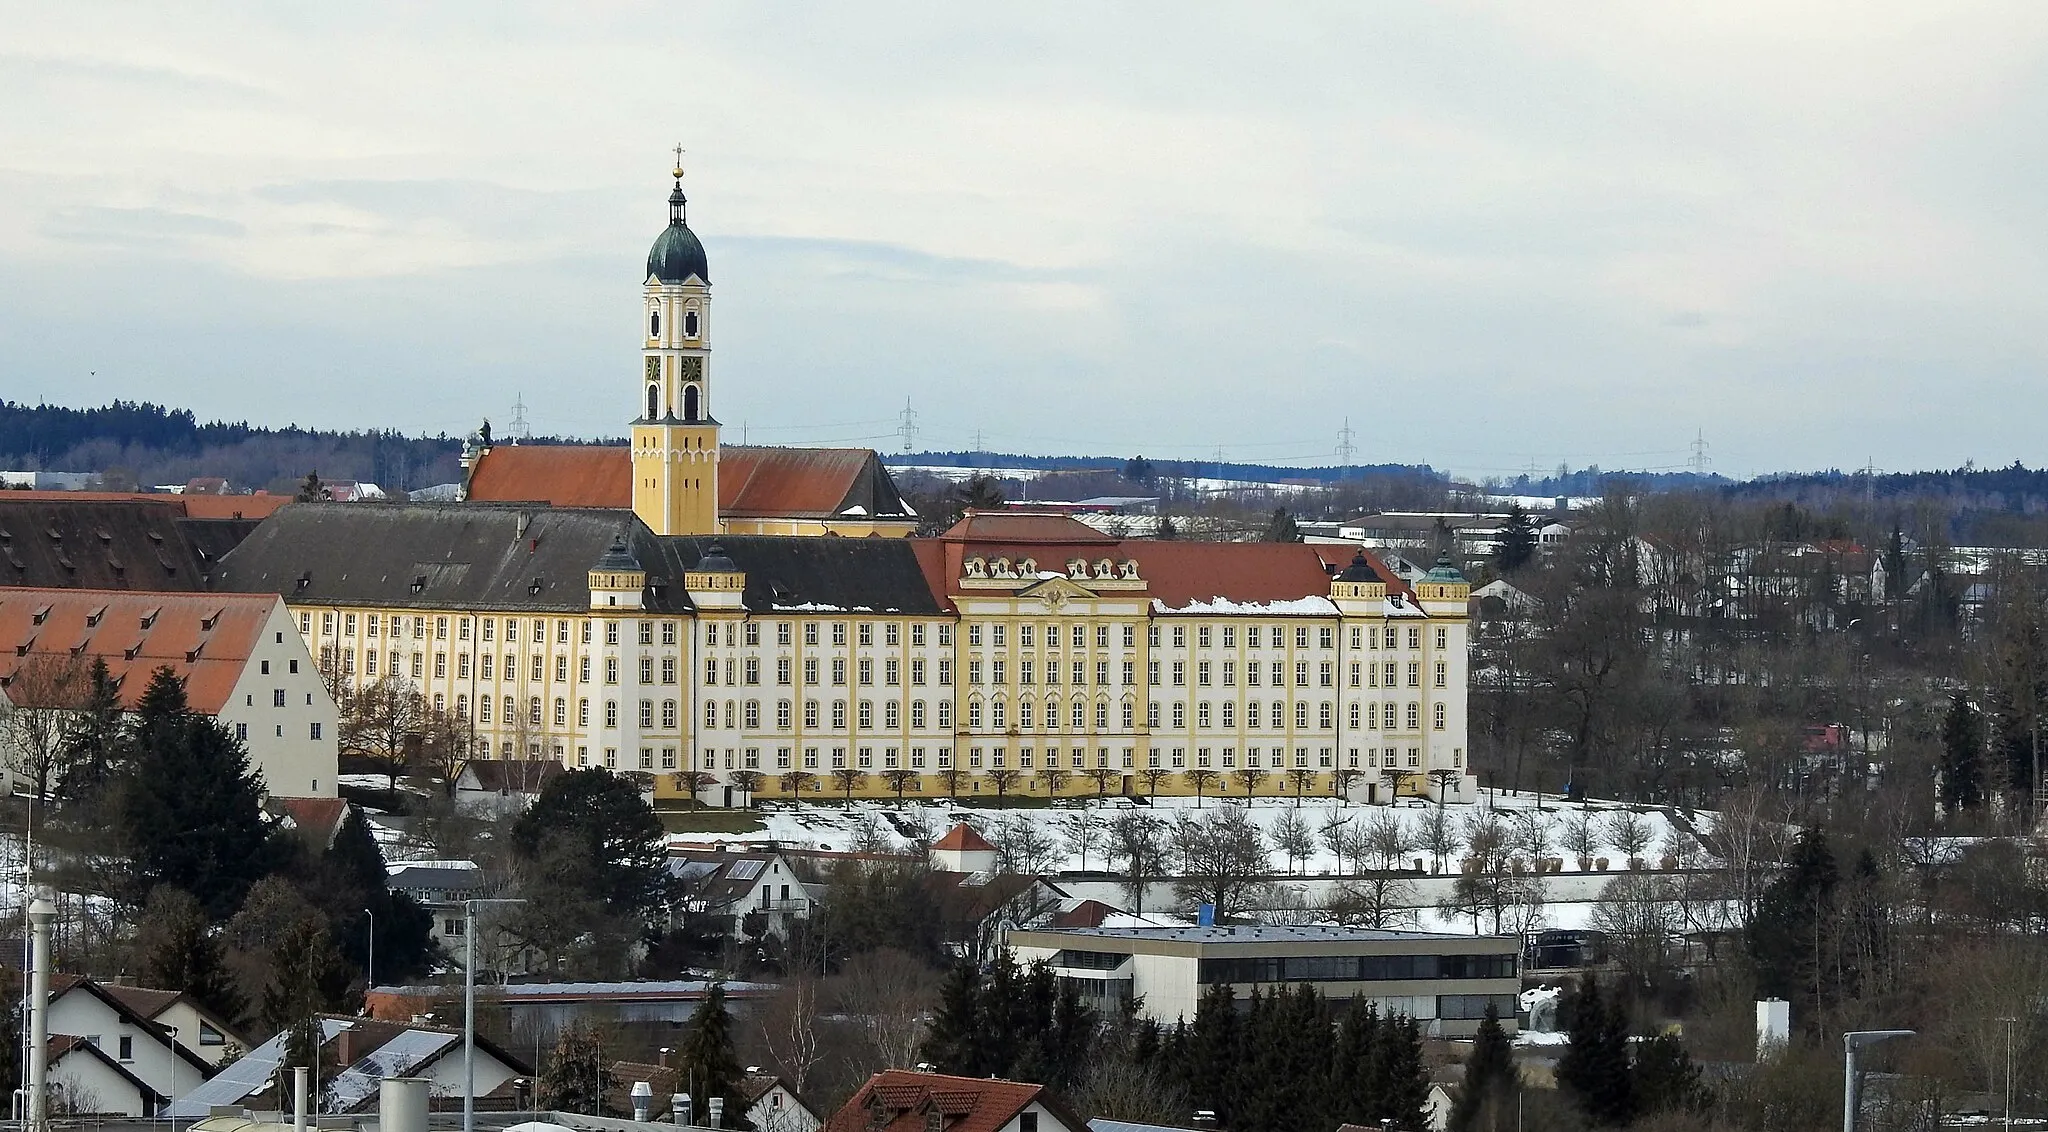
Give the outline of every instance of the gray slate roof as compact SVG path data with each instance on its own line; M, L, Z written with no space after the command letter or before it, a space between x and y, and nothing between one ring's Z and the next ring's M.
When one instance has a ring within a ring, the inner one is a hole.
M460 504L305 504L279 509L226 558L215 576L215 589L239 592L274 592L297 604L566 612L589 609L588 574L622 531L634 556L649 575L649 610L680 613L689 606L680 584L685 564L697 561L694 552L681 561L630 512L464 503Z
M937 615L943 608L930 589L909 540L894 538L851 538L788 536L672 536L658 540L671 546L674 558L695 565L715 543L747 577L743 599L747 610L762 613L811 607Z
M255 525L243 520L188 520L176 501L132 500L13 500L0 491L0 586L189 592L203 591L221 556Z

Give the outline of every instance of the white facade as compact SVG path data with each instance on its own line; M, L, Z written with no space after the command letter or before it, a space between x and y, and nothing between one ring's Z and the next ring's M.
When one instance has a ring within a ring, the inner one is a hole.
M49 1007L49 1033L79 1037L97 1046L108 1056L163 1097L180 1097L199 1085L213 1066L188 1050L183 1050L147 1023L137 1024L82 983L55 997ZM80 1067L81 1074L90 1072Z
M262 772L266 792L279 797L333 797L337 795L338 712L284 601L279 599L253 646L249 659L218 714L219 721L245 742L254 767Z

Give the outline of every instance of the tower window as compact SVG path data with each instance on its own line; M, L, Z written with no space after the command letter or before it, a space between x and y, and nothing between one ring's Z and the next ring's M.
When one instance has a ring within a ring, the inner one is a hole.
M684 324L685 336L693 339L698 336L699 328L699 319L696 311L692 310L685 313Z
M650 384L647 388L647 398L646 419L653 420L659 418L660 394L658 385Z
M649 337L652 338L658 337L660 333L660 314L658 310L650 311L649 326Z
M685 421L694 422L699 421L699 404L700 394L697 385L690 385L685 388L683 396L683 417Z

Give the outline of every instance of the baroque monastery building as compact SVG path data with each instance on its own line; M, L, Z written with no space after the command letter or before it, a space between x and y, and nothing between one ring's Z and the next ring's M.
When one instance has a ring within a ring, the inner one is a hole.
M1354 546L1120 540L1057 513L971 513L937 539L902 538L917 522L873 451L720 447L711 381L708 264L686 222L678 168L669 224L648 255L631 447L494 446L484 431L468 447L465 502L393 506L299 504L279 510L219 563L217 588L280 595L318 664L355 684L407 679L474 732L477 754L653 773L659 794L731 805L794 795L1187 793L1474 796L1466 759L1467 583L1446 561L1410 582Z

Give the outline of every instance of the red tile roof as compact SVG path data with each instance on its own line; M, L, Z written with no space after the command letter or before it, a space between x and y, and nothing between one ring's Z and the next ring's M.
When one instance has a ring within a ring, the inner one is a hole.
M880 465L873 450L720 446L718 473L720 514L736 517L836 516ZM469 482L468 499L481 502L536 502L559 507L632 508L632 479L630 449L614 446L510 446L493 447L479 459Z
M223 709L280 598L275 594L180 593L0 588L0 685L15 703L39 706L40 686L69 678L74 665L81 681L95 658L103 659L121 687L123 705L132 709L141 698L155 669L166 666L186 682L186 698L194 711L212 715Z
M1118 539L1095 529L1062 512L1002 511L988 512L970 509L960 521L938 537L942 539L961 541L1071 545L1108 545L1118 543Z
M978 852L991 852L997 848L982 836L969 824L961 822L932 844L932 848L938 850Z
M1039 1085L995 1079L976 1079L889 1069L875 1075L826 1121L821 1132L926 1132L926 1112L935 1111L943 1117L942 1132L997 1132L1034 1101L1044 1107L1067 1132L1085 1132L1086 1125L1065 1103Z
M1331 579L1316 546L1296 543L1221 543L1178 541L1129 541L1122 544L1121 553L1137 560L1140 578L1147 580L1150 596L1171 608L1219 598L1250 604L1329 595Z
M183 997L182 991L140 987L111 983L101 983L101 989L135 1013L145 1018L154 1019Z
M1089 928L1100 927L1111 914L1118 914L1121 910L1094 899L1088 899L1081 902L1074 907L1055 916L1052 922L1053 928Z
M62 491L6 491L3 501L22 502L114 502L145 501L173 506L187 518L204 519L263 519L295 499L289 495L260 493L251 495L175 495L167 493Z
M323 851L331 847L348 812L349 804L345 799L313 797L274 798L272 803L290 817L293 828L301 839L311 847Z

